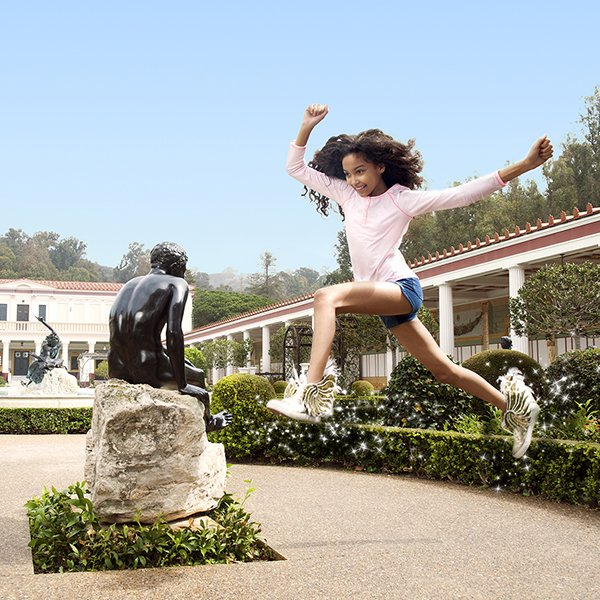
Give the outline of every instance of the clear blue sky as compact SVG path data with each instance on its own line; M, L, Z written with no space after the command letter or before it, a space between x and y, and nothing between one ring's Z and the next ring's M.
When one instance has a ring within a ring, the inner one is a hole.
M0 234L12 227L30 232L51 230L86 241L90 259L113 267L134 240L149 247L162 240L178 241L188 252L190 267L213 274L231 266L244 273L259 271L259 255L267 249L277 258L277 269L335 268L334 245L341 225L337 215L323 220L300 194L301 186L284 173L288 142L295 136L304 107L311 102L329 103L330 114L314 133L308 150L311 155L330 135L378 127L401 140L414 137L425 160L425 176L430 189L490 171L522 156L541 133L550 135L558 149L568 133L580 134L579 115L600 79L599 7L596 1L415 2L389 1L254 2L150 1L49 1L0 2Z

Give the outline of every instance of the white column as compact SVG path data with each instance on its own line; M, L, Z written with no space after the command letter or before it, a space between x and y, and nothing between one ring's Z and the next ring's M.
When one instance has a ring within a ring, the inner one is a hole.
M454 329L453 306L453 294L451 284L444 283L439 286L439 313L440 335L440 347L443 352L448 355L454 356Z
M525 270L523 266L516 265L508 268L509 276L509 297L512 298L517 297L519 291L525 282ZM512 328L512 324L511 323L510 336L513 342L513 349L520 352L527 354L529 353L528 343L529 339L525 336L517 336Z
M243 341L245 342L251 339L251 335L249 330L245 330L244 332L243 330ZM246 367L250 367L252 366L250 353L249 353L247 358Z
M95 359L89 358L85 358L83 363L80 366L80 381L84 382L88 382L90 378L90 374L95 373ZM95 341L88 341L88 353L95 353Z
M226 375L232 375L234 372L234 366L231 364L227 364L226 369ZM231 333L227 335L227 340L228 342L232 342L234 341L234 337Z
M385 374L388 382L394 367L394 358L395 350L388 348L386 352L385 361Z
M70 371L70 367L69 346L69 341L65 340L61 340L62 344L62 357L58 357L63 359L63 364L66 368L69 372Z
M10 340L9 338L5 338L1 340L3 345L2 354L2 361L1 372L8 373L10 365L9 364L9 356L10 356L9 352Z
M34 347L35 347L34 351L38 356L41 354L42 342L41 340L37 340L35 341L34 342Z
M270 372L271 368L271 361L269 353L270 347L270 330L268 326L264 326L260 329L262 329L262 372Z

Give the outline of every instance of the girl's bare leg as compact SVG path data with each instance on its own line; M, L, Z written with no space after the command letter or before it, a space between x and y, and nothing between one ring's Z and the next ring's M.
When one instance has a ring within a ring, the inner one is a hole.
M409 322L396 326L390 330L405 349L431 371L438 381L452 385L492 404L504 412L506 407L506 402L503 394L474 372L452 362L441 350L427 329L417 318Z
M331 286L317 290L314 297L314 329L309 368L307 375L307 382L316 383L321 379L330 354L335 334L335 319L338 314L351 313L382 315L407 314L412 311L412 306L395 283L387 282L351 282ZM448 383L488 402L504 411L506 405L504 397L501 393L477 374L454 363L443 353L429 332L417 318L409 322L394 327L391 331L401 345L427 368L441 382Z
M388 282L350 282L319 289L314 296L314 329L307 381L312 384L321 380L331 350L335 334L335 320L337 314L352 313L387 315L406 314L412 311L412 307L396 284Z

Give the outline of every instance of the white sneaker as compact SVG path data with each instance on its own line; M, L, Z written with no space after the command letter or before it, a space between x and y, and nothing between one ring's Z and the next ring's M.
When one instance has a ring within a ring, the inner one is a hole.
M298 377L296 372L286 388L283 400L272 400L267 403L267 408L273 412L296 420L313 423L319 423L322 418L329 418L333 413L334 394L341 389L336 385L337 371L334 363L330 361L325 370L323 377L318 383L308 384L304 376Z
M521 458L526 452L530 445L533 431L540 409L535 400L532 389L525 384L524 377L520 370L512 366L505 375L499 378L500 388L506 399L506 410L503 417L502 426L514 435L512 455L516 458Z

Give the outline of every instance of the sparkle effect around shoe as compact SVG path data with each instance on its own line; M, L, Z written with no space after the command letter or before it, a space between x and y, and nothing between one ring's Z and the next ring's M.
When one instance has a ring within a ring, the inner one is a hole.
M515 458L521 458L526 452L530 445L534 426L540 409L535 400L532 389L526 385L522 372L515 367L511 367L505 375L499 378L500 390L505 395L507 406L501 425L514 436L512 453Z

